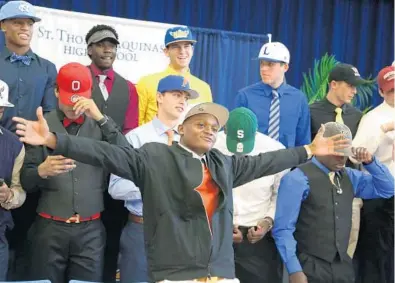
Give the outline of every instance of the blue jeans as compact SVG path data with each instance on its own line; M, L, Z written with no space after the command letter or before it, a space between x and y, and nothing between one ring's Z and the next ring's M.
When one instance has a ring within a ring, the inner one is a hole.
M6 238L5 233L4 231L0 231L0 281L6 281L8 267L9 253L9 249L8 242Z
M120 243L120 251L121 255L120 264L120 275L121 283L145 283L149 282L147 263L144 238L143 224L135 223L129 220L122 232Z

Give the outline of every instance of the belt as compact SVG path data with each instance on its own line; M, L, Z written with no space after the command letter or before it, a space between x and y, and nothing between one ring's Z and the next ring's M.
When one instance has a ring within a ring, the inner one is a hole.
M204 282L211 283L220 282L220 281L225 279L226 278L216 277L202 277L204 278L200 278L192 280L194 282Z
M144 224L144 221L142 216L139 216L129 213L128 217L130 221L135 222L133 223Z
M64 218L48 215L50 214L43 213L39 213L39 217L40 216L44 218L67 223L77 223L95 220L99 219L101 217L101 213L97 213L89 217L82 217L78 214L76 214L72 216L69 218Z

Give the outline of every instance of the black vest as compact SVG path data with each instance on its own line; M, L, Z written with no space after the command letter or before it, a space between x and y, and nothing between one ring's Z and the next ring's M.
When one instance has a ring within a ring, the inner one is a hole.
M342 188L342 194L338 194L336 188L331 182L328 176L318 167L311 161L297 167L307 176L310 189L307 199L303 201L294 234L297 244L297 249L298 253L305 253L322 259L328 262L332 262L338 254L342 260L347 256L347 250L351 226L352 210L352 203L354 196L353 186L345 170L341 171L340 187Z
M18 137L6 129L0 126L0 130L4 133L2 135L0 132L0 178L4 179L4 181L9 188L11 184L12 173L16 157L18 156L22 148L22 143L18 139ZM6 228L11 229L13 228L13 222L10 211L4 209L0 206L0 240L4 236L4 232Z
M103 210L103 176L104 178L103 169L78 162L76 162L76 168L69 172L53 177L48 177L48 179L44 179L40 188L41 194L37 210L38 213L43 212L57 217L68 218L77 212L83 217L89 217ZM100 128L94 120L86 118L77 135L82 137L86 137L96 140L102 140L102 134ZM56 109L45 116L48 123L50 131L67 134L67 132L59 118L57 111ZM48 155L47 149L43 148L45 159Z
M107 116L111 117L121 130L123 129L126 112L130 101L129 96L129 88L126 80L115 72L114 73L114 80L112 89L106 102L102 94L94 74L91 71L93 83L92 98L102 113L106 114Z

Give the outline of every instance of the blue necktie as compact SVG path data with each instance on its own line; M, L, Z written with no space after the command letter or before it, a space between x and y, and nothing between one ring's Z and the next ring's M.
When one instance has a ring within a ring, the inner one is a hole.
M13 53L10 58L10 62L13 63L19 61L20 61L24 64L28 66L30 65L31 61L31 57L27 55L23 56L24 55L18 55L14 53Z
M269 121L268 136L274 139L275 140L279 140L279 132L280 124L279 126L280 120L280 106L279 95L277 91L273 89L272 94L273 96L270 108Z

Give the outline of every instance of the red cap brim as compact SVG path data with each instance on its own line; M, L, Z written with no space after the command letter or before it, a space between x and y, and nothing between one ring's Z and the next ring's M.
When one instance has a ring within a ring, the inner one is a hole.
M70 106L74 106L77 101L78 98L80 97L91 98L91 90L88 90L84 92L76 93L72 93L64 91L60 89L59 90L59 101L64 105Z
M392 89L395 89L395 80L391 80L389 81L385 81L385 83L379 85L379 87L382 91L386 92Z

